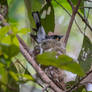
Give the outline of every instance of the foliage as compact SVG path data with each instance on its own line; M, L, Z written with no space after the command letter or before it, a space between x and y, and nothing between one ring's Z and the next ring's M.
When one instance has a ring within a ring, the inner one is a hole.
M29 39L29 33L35 25L35 23L32 16L32 12L35 11L39 11L41 19L42 26L43 26L46 32L47 35L49 33L47 32L52 32L56 31L56 33L59 33L58 30L63 30L63 29L55 25L58 25L57 18L55 10L60 9L61 9L60 5L63 5L63 9L64 7L70 14L72 13L72 9L67 0L52 0L52 1L47 3L45 0L0 0L0 5L8 6L8 8L4 10L4 8L3 7L1 11L0 9L0 16L1 14L4 18L4 20L1 19L1 15L0 18L0 92L19 92L19 86L22 84L28 83L30 80L31 84L34 82L37 84L35 79L33 77L34 75L32 66L28 63L25 62L27 62L23 57L20 52L19 43L16 37L16 34L19 34L28 45L30 46ZM79 79L74 80L73 82L71 81L68 83L65 84L70 85L66 87L68 88L72 88L70 87L77 83L78 83L83 76L90 70L92 63L92 43L90 39L92 39L92 35L89 40L89 38L88 35L83 35L83 33L82 36L84 36L83 41L82 47L78 58L79 63L75 63L78 61L67 55L61 55L56 58L56 53L54 52L46 52L37 56L36 58L38 62L39 63L43 65L50 66L54 66L58 68L66 70L75 74L77 74L77 75ZM84 15L85 13L84 8L84 4L86 1L87 0L82 0L79 9L80 14ZM83 86L79 87L73 92L86 92L84 84ZM77 5L78 0L71 0L74 6ZM88 20L86 19L89 24L92 25L92 21L90 21L91 17L88 17ZM71 40L79 39L74 33L70 33L75 36L75 38ZM81 23L82 32L84 31L83 27L85 26L83 25L85 24ZM64 21L63 20L63 24L66 23L68 28L68 22ZM74 23L73 26L74 32L76 28L75 24ZM76 17L77 22L80 22L80 19ZM73 42L69 40L70 45L71 44L75 44ZM75 49L71 47L71 49L74 53L75 51ZM76 45L81 44L76 42L75 41ZM79 32L78 31L78 35L82 34ZM20 62L18 63L17 64L17 59ZM38 90L39 89L41 88L37 86ZM58 1L59 4L58 5L56 1ZM56 11L58 12L61 12L60 10ZM62 16L64 16L63 13L62 11L62 14ZM63 19L59 20L62 21ZM5 16L3 15L4 13L5 15ZM88 27L87 30L89 30ZM30 44L33 45L33 43ZM29 26L30 24L30 28Z
M41 18L41 22L47 34L49 31L51 32L54 32L55 24L55 20L54 11L53 7L51 3L47 3L41 10L40 12ZM52 26L51 27L51 25L52 25Z
M84 36L83 44L79 57L79 62L82 67L83 68L85 72L89 71L90 67L91 69L92 59L92 44L90 40L89 40L87 36Z
M75 62L77 61L74 61L71 57L64 55L60 55L57 59L56 57L56 53L52 52L46 52L42 54L37 56L37 60L40 64L48 66L52 66L51 65L61 69L67 70L79 75L79 76L83 76L84 74L83 70L82 69L78 63Z

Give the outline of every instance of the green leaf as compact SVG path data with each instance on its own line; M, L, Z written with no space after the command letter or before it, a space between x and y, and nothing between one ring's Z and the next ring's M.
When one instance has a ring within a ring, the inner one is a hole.
M35 81L31 75L26 74L16 73L12 71L9 71L9 73L16 82L19 82L22 81L20 82L24 81L22 82L26 81L24 82L29 81ZM21 77L22 80L21 81L19 77Z
M43 2L44 4L44 1L42 0L30 0L31 4L31 8L33 9L30 10L35 11L39 11L41 9L42 5Z
M92 43L91 42L87 36L84 36L84 38L82 48L79 56L78 59L81 66L84 70L86 72L88 72L91 67L92 63Z
M48 33L50 30L50 32L54 32L55 22L55 18L54 11L53 7L51 3L47 3L41 10L40 12L41 18L41 22L44 28L46 33Z
M11 61L9 57L8 59L7 56L2 55L1 54L0 59L1 64L5 65L0 68L6 68L10 65Z
M83 85L79 87L74 91L72 92L85 92L85 86Z
M52 4L55 8L61 8L62 9L62 7L60 5L62 5L67 11L72 12L72 9L68 2L67 2L67 0L52 0ZM57 3L57 2L59 2ZM56 2L57 1L57 2ZM59 4L58 4L59 3ZM60 5L59 5L60 4Z
M2 40L5 36L9 30L9 26L5 26L5 27L0 28L0 43Z
M51 63L56 61L56 53L54 52L48 52L50 53L46 52L42 54L37 56L38 57L36 57L38 62L43 65L47 65L48 66L54 64L52 65L57 65L55 63Z
M86 91L85 87L82 91L82 92L86 92Z
M4 68L5 65L2 63L1 64L1 59L0 62L0 68Z
M78 76L83 76L84 74L84 72L78 63L75 62L77 61L75 61L70 57L66 55L60 55L57 59L56 57L56 53L54 52L47 52L45 53L44 53L40 55L39 55L36 57L38 62L43 65L52 66L58 67L58 68L62 69L67 70L74 73L80 75Z
M79 75L79 76L83 76L84 74L84 72L78 63L75 62L77 61L75 61L70 57L65 55L61 55L57 58L59 59L57 62L61 62L61 64L62 66L60 67L64 69L72 72ZM58 63L59 65L57 66L60 66L60 64Z
M23 33L21 34L25 33L21 31L23 29L20 30L17 29L19 28L12 26L4 26L6 27L2 27L0 30L0 43L7 44L7 45L14 44L17 46L18 46L18 41L16 41L18 40L14 41L16 38L16 34L19 33ZM26 28L25 29L26 31ZM23 30L23 31L24 31L25 30Z
M25 78L25 80L28 80L35 81L31 75L27 74L21 74L21 77Z
M3 54L8 56L9 58L13 57L19 53L19 47L15 46L17 45L11 44L13 45L0 44L0 47Z
M18 74L14 73L16 72L10 71L9 72L10 76L11 75L14 80L18 81L19 79Z
M5 68L1 67L0 68L0 78L1 76L0 80L2 83L7 84L8 82L8 73ZM3 85L2 85L0 89L1 89L5 92L6 92L7 87Z

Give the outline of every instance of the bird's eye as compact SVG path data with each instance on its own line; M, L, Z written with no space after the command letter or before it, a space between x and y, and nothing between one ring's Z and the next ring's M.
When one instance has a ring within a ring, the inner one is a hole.
M36 49L36 50L40 48L39 46L35 46L34 49Z
M48 43L44 42L43 45L46 45Z

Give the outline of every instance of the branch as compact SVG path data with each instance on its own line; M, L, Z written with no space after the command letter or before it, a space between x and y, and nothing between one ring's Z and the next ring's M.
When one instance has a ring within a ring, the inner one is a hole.
M43 92L44 92L48 89L46 88L49 88L49 85L45 85L47 86L43 88L42 91Z
M87 25L91 32L92 32L92 28L88 23L84 17L83 19L83 17L78 11L78 14L81 18L83 22Z
M17 35L18 41L19 39L20 50L23 55L26 59L32 66L36 71L39 75L41 77L42 81L49 85L49 87L55 91L56 92L64 92L64 91L55 85L52 80L51 81L42 69L41 69L34 59L30 54L29 51L28 52L26 48L30 49L28 47L21 38ZM25 48L25 46L26 46L26 47Z
M71 16L71 13L70 15L69 11L66 10L63 6L64 5L62 5L56 0L54 0L58 5L64 9L69 16Z
M83 16L78 12L77 12L80 17L85 24L87 25L90 30L91 31L92 31L92 27L91 27ZM72 0L68 0L68 1L72 8L73 10L74 7L71 1Z
M67 0L71 6L73 10L74 7L72 2L70 1L72 0Z
M83 77L77 82L79 83L77 83L70 88L67 92L71 92L77 88L78 88L78 87L84 79L88 77L88 74L89 76L92 72L92 70L90 71Z
M32 75L23 65L16 57L16 62L20 64L24 70L27 70L27 71L30 75L30 77L31 75L34 80L35 78L35 82L43 88L44 88L42 84L41 85L40 81L38 81L36 77Z
M66 46L69 36L72 26L73 22L75 18L75 16L77 12L81 2L81 0L78 0L78 5L77 3L76 7L73 7L73 11L69 24L65 37L64 44L65 42L65 46ZM66 0L68 1L70 0Z
M56 0L54 0L59 6L63 8L68 15L71 16L71 15L68 10L67 10L62 6L64 5L62 5ZM84 34L81 29L76 20L75 18L75 23L81 33Z

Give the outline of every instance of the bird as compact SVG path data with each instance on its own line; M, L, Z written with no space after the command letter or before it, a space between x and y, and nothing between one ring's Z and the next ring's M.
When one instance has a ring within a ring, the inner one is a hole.
M52 52L50 51L56 52L56 57L57 57L62 54L65 54L65 48L63 42L62 42L59 40L63 38L63 36L61 35L48 35L46 34L44 29L42 25L41 25L39 13L37 12L33 12L32 14L36 25L36 29L34 29L36 33L36 35L32 35L31 33L31 37L33 37L38 44L34 47L33 51L34 57L34 59L37 55L42 54L46 52ZM48 66L40 65L40 66L51 80L60 88L64 90L65 90L65 86L63 73L62 70L53 66Z
M65 54L65 49L62 44L58 41L54 39L47 39L43 41L39 44L35 46L33 52L35 56L40 55L38 54L42 54L46 52L52 52L50 51L56 52L56 57L57 57L62 54ZM64 90L65 90L64 76L63 72L64 71L60 69L53 66L48 66L40 65L41 67L45 72L50 79L60 88Z
M44 40L49 39L55 39L60 41L60 39L64 36L62 35L55 35L57 34L53 35L47 35L40 21L40 16L38 11L34 11L36 12L32 12L32 15L36 25L36 28L32 28L34 32L35 30L36 34L37 35L33 35L31 32L30 36L38 43L40 43Z

